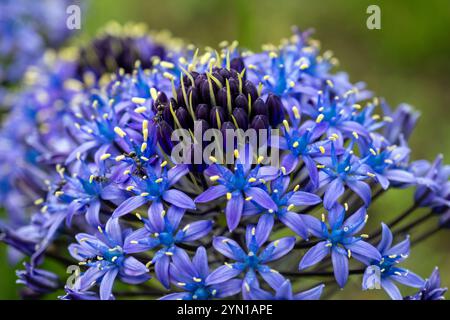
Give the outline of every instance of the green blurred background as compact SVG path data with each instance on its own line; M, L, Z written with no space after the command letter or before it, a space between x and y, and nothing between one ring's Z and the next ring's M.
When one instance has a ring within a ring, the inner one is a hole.
M353 82L364 81L379 97L385 97L392 106L406 102L416 107L422 114L416 131L411 140L414 159L423 158L432 160L438 153L443 153L447 162L450 157L449 120L450 88L450 2L446 0L416 0L394 1L354 0L339 1L335 0L308 1L302 0L141 0L91 0L89 7L83 12L85 21L81 31L83 37L92 36L102 25L111 20L124 23L128 21L144 22L153 30L167 29L175 35L201 46L214 46L223 40L238 40L242 46L256 51L265 43L278 43L281 38L290 36L290 28L295 25L303 29L312 28L316 30L314 37L321 41L323 50L332 49L340 61L339 69L347 71ZM435 265L440 266L444 286L450 286L450 247L448 230L439 233L414 247L406 265L422 276L427 278ZM392 216L400 213L411 204L413 194L409 191L395 191L380 198L370 209L372 216L368 229L377 227L381 221L390 221ZM0 245L0 299L17 299L14 270L4 262L5 247ZM383 292L360 292L360 277L356 277L343 289L330 297L335 298L386 298ZM368 30L366 26L366 8L373 3L381 7L381 30ZM437 223L433 220L421 229L426 230ZM412 292L406 288L401 288L404 295Z

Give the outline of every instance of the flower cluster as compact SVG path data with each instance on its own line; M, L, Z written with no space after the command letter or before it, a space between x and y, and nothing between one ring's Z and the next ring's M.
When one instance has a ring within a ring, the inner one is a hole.
M27 285L27 295L39 296L64 288L66 293L61 299L117 299L128 292L141 297L190 300L235 297L246 299L319 299L325 289L330 294L346 285L349 275L360 276L362 290L383 288L392 299L403 299L397 283L420 290L406 299L442 299L446 289L441 288L438 270L427 281L400 265L410 255L410 237L394 245L405 233L429 218L439 216L438 228L418 238L422 239L449 225L450 191L448 179L450 172L440 156L433 164L423 160L411 161L408 140L418 116L410 107L403 105L393 112L382 99L374 98L362 83L352 84L345 73L333 73L337 61L329 52L321 54L317 42L298 30L279 46L267 46L259 54L242 50L234 43L224 43L219 50L207 49L202 53L191 46L175 46L172 41L157 41L136 28L132 32L104 33L68 60L55 57L27 76L38 80L17 96L17 103L2 127L0 172L1 204L8 210L8 220L0 222L1 240L8 245L16 261L29 257L24 270L18 271L19 282ZM176 129L184 129L192 134L199 120L205 128L279 131L278 143L268 140L268 152L280 151L280 166L269 162L251 143L233 144L232 164L221 161L225 156L220 148L199 166L175 162L172 152L177 143L172 137ZM372 203L385 192L394 189L415 188L414 205L402 214L373 231L366 231L368 218L377 219L377 213L370 211ZM54 273L41 268L47 258L59 262L74 270L76 279L63 284ZM320 282L304 288L303 277L315 273L336 279L326 286ZM416 222L399 227L409 215L417 215ZM424 217L417 213L417 208L429 208L431 213Z

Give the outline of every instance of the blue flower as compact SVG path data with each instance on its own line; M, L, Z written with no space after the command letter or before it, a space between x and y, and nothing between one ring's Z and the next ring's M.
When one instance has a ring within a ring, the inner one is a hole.
M308 237L308 231L302 217L305 215L295 213L292 211L295 206L306 206L319 204L321 202L321 198L315 194L302 191L299 191L299 185L295 186L292 191L288 191L290 180L289 176L281 176L270 182L270 195L277 208L276 210L271 209L267 209L259 205L258 202L251 201L246 203L244 207L244 215L252 215L261 213L261 219L265 221L264 223L271 229L274 224L276 217L285 225L306 240Z
M379 283L380 285L392 299L397 300L403 299L401 294L394 282L398 282L407 286L419 288L424 284L423 279L414 273L403 268L396 266L408 257L410 248L409 237L408 237L403 241L392 247L393 234L386 225L382 222L382 237L377 247L377 248L381 255L379 258L375 259L368 257L362 261L369 266L364 274L362 287L365 291L371 284L370 279L373 272L378 272L380 276Z
M358 236L356 235L365 225L368 217L366 213L366 209L362 207L345 220L346 210L337 203L332 209L328 211L328 226L325 222L325 214L322 215L322 222L314 217L310 216L305 220L308 225L310 232L316 237L321 240L307 251L301 260L299 266L300 270L305 269L318 263L331 253L334 274L337 282L341 288L345 286L349 274L348 261L352 256L356 259L361 261L367 258L381 260L381 256L377 249L367 242L363 240L367 236L363 234Z
M238 279L234 279L230 280L222 277L216 271L210 272L207 253L204 247L199 247L191 262L188 255L182 250L180 254L173 257L173 261L170 266L170 273L173 283L185 292L173 293L160 298L164 300L207 300L215 298L225 298L239 293L242 281Z
M176 245L193 242L206 236L211 232L213 222L208 220L201 220L190 223L181 228L179 226L184 214L184 210L173 206L166 211L164 211L157 215L151 214L148 219L143 218L145 228L139 229L130 234L125 240L124 248L128 253L142 252L154 249L157 247L163 247L156 252L150 263L155 265L156 278L168 289L170 285L169 266L172 257L178 255L182 250Z
M80 265L83 265L89 268L81 275L75 286L79 286L79 290L84 291L90 288L100 282L100 299L105 300L110 299L115 279L118 275L123 282L134 284L141 283L149 279L148 270L145 265L133 257L128 255L128 252L124 248L124 240L129 231L122 231L118 220L113 218L107 222L105 229L99 228L99 232L95 236L85 233L81 233L76 236L78 243L69 245L69 253L76 259L80 261Z
M261 166L260 162L251 170L252 160L252 152L239 152L235 149L235 153L237 160L233 172L226 167L215 163L211 164L205 172L213 182L217 182L220 184L210 187L195 199L195 203L207 203L226 195L227 201L225 212L228 226L231 231L235 229L238 225L244 210L244 201L254 201L264 208L275 211L277 207L273 200L261 186L266 182L274 179L280 174L276 168L267 166ZM217 162L217 159L211 158L212 162Z
M262 245L267 241L271 231L271 227L264 223L264 220L260 220L256 226L252 225L247 225L245 237L247 250L247 254L237 242L228 238L220 236L213 238L213 244L214 248L226 257L236 261L230 264L228 263L216 270L219 273L227 274L227 278L232 278L245 271L242 292L245 298L250 291L250 288L258 283L257 272L274 289L279 287L285 280L283 276L277 271L269 267L266 263L277 260L291 251L295 244L295 237L285 237L269 243L263 250Z
M445 300L444 294L447 292L447 288L441 288L441 280L439 270L436 266L429 278L425 280L425 282L421 289L415 294L411 296L408 296L403 299L408 300Z
M297 293L292 293L292 286L290 281L288 279L282 283L280 287L275 290L275 295L262 289L257 287L251 287L248 295L251 300L319 300L323 290L325 286L322 284L310 289L303 292Z
M53 292L59 288L59 279L57 275L51 272L45 270L39 269L33 266L28 263L24 263L25 270L19 270L15 272L19 279L15 282L25 285L31 290L31 293L25 293L32 295L40 295L48 293Z
M130 175L131 184L126 189L136 195L127 199L118 206L113 213L113 217L116 218L123 216L149 202L151 202L148 212L149 216L160 216L164 209L163 205L163 201L184 209L195 209L195 205L193 200L180 190L170 188L176 183L189 171L186 165L176 165L168 171L166 166L167 162L165 162L155 168L150 166L146 166L145 175L141 177Z
M324 198L324 207L327 209L331 209L341 195L342 196L345 190L345 184L363 200L367 207L371 201L371 187L364 181L370 177L375 177L375 175L368 166L362 163L359 158L354 155L352 142L342 155L338 156L333 142L331 146L331 157L324 157L319 160L320 164L318 166L320 169L319 176L320 186L326 186Z

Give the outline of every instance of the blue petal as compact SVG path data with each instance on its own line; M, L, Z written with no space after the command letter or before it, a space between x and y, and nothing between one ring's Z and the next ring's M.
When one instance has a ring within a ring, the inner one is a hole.
M260 255L260 259L262 263L273 261L278 259L290 252L293 248L295 244L296 238L294 237L285 237L278 240L271 242L264 250Z
M401 275L393 275L389 278L391 279L402 284L410 287L419 288L424 287L422 286L426 283L425 282L421 277L414 273L409 271L407 271Z
M407 238L403 241L394 246L386 251L385 254L386 255L409 255L410 247L410 243L409 236L407 236Z
M201 278L205 279L209 274L208 258L206 250L204 247L200 246L197 250L195 255L194 256L192 261Z
M318 263L324 259L330 252L330 247L328 246L326 241L321 241L306 252L299 264L299 269L302 270L314 265Z
M289 204L293 204L297 206L305 206L314 205L319 203L322 201L320 197L314 194L306 192L301 191L297 191L289 198L288 202Z
M282 275L275 270L270 270L266 271L259 271L262 278L274 289L278 289L286 280Z
M244 201L242 194L240 192L236 192L232 194L232 198L227 202L225 213L226 215L227 224L230 231L233 231L238 225L242 216Z
M180 293L172 293L164 296L159 299L160 300L184 300L184 298L188 296L188 293L184 292Z
M96 200L90 203L89 204L86 214L86 219L89 224L94 227L101 225L99 217L100 207L101 206L100 201Z
M185 209L180 208L176 206L171 206L167 211L167 218L172 229L177 229L182 218L183 218L185 211Z
M169 269L170 259L166 254L159 259L155 262L155 273L156 277L165 288L169 289L170 287L170 282Z
M402 294L400 292L398 288L391 280L386 278L382 278L381 281L381 286L391 298L391 299L396 300L403 300Z
M339 286L342 288L344 287L348 279L349 272L348 263L348 257L337 250L333 249L331 255L332 253L332 261L335 278Z
M136 276L140 276L147 273L149 271L148 270L144 264L135 258L131 256L125 259L124 263L123 270L126 275L135 277Z
M382 223L382 234L381 239L377 247L377 248L382 255L385 255L385 251L391 247L392 243L393 237L392 233L389 228L386 224Z
M228 281L228 280L233 278L240 274L243 271L236 268L234 268L232 264L227 264L229 265L224 265L219 267L216 269L206 278L205 283L208 285L220 284Z
M197 240L205 236L210 232L212 228L213 222L208 220L201 220L203 221L198 221L191 223L188 225L186 230L182 229L184 230L184 236L182 237L182 241L186 241L187 242Z
M215 186L209 187L208 189L198 196L195 200L196 203L204 203L212 201L216 199L225 195L228 191L228 189L223 185L217 185Z
M195 209L195 204L193 200L188 196L184 193L178 190L172 189L168 190L163 193L163 198L165 201L170 203L180 208L189 209Z
M389 170L385 173L385 177L389 179L391 181L402 183L409 183L413 184L417 181L416 180L415 176L411 173L403 170L395 169L391 169L393 170Z
M241 288L242 280L238 279L234 279L227 281L217 286L217 292L215 296L217 298L223 298L235 295L241 291Z
M178 164L180 165L176 165L168 171L167 175L168 179L169 186L171 186L177 182L185 175L189 172L188 166L183 164Z
M368 243L364 241L360 240L350 245L348 245L345 247L351 251L351 252L366 258L368 258L372 260L379 261L381 260L381 255L378 250L375 247ZM356 255L355 258L359 258Z
M198 272L197 272L188 255L183 249L177 248L174 253L172 257L173 264L180 270L183 270L184 273L188 274L193 277L197 277L198 276Z
M129 198L120 204L115 210L112 215L113 218L117 218L122 216L140 207L146 203L147 203L147 199L144 197L139 196L136 196Z
M297 300L319 300L322 294L325 285L321 284L313 288L294 295L294 299Z
M307 225L303 220L301 215L293 212L287 211L284 214L279 216L280 221L293 231L304 239L308 239L308 232Z
M276 295L275 296L277 300L292 300L293 297L292 292L292 286L289 280L285 280L279 287L276 291Z
M112 288L114 284L114 282L119 270L118 268L115 268L111 269L107 272L106 273L103 278L100 285L100 299L103 300L109 300L111 296L112 292Z
M245 253L239 245L235 241L225 237L214 237L213 240L213 245L215 249L225 256L231 259L237 260L238 261L246 257Z
M295 171L294 170L297 166L299 161L298 158L291 153L288 153L284 155L281 161L281 166L285 168L286 169L286 173L288 176L291 172Z
M270 235L274 223L274 219L272 215L268 214L263 214L260 218L256 227L255 235L257 244L260 247L266 242Z
M345 190L343 185L340 179L336 178L328 185L326 191L325 190L324 203L324 207L328 210L332 208L336 203L339 197L343 194Z
M114 241L116 245L120 245L121 246L123 245L123 241L121 228L120 226L119 219L115 218L110 218L106 224L105 230L108 236Z
M252 187L245 190L245 193L247 197L252 197L252 201L256 202L259 205L267 209L271 209L275 211L277 210L277 206L267 192L260 188L254 187Z
M164 231L165 227L165 225L163 215L164 208L162 202L159 200L154 200L150 206L148 210L148 216L149 222L151 226L155 231L159 233Z
M366 206L369 206L371 202L371 189L368 184L362 181L358 181L356 180L352 181L348 180L347 183L348 187L356 193L364 202Z

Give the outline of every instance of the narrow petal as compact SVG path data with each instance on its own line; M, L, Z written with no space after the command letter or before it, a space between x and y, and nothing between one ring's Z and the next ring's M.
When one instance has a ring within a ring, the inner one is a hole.
M326 246L328 242L322 241L321 241L306 252L299 264L299 269L302 270L314 265L318 263L324 259L330 252L330 247Z
M392 243L393 237L392 233L389 228L386 224L382 223L382 234L381 239L377 247L380 253L384 255L385 251L391 247Z
M205 283L208 285L212 285L226 282L240 274L243 271L236 268L234 268L232 264L228 264L230 265L225 265L221 266L216 269L206 278Z
M170 259L166 254L159 259L155 262L155 273L156 277L165 288L169 289L170 287L169 267L170 263Z
M304 239L308 239L308 232L307 225L303 220L301 215L293 212L288 211L279 217L280 221L293 231Z
M163 197L164 200L180 208L189 209L195 209L195 204L193 200L188 196L184 193L178 190L172 189L164 192Z
M115 218L110 218L106 224L105 229L107 234L116 244L117 245L122 245L123 243L122 231L120 226L119 219Z
M192 223L188 225L183 228L183 232L182 241L187 241L185 242L193 241L197 240L207 235L211 231L213 223L211 220L203 220L201 221L197 221Z
M217 291L215 297L220 299L223 298L235 295L241 291L241 288L242 280L238 279L234 279L230 280L220 284L220 286L217 286Z
M168 171L168 178L169 186L171 186L176 183L180 179L189 172L188 166L183 164L179 164L177 165L176 165Z
M240 259L245 257L246 255L244 251L242 249L237 242L228 238L224 237L214 237L213 240L213 245L215 249L225 256L231 259L236 260L240 260Z
M260 188L254 187L252 187L245 190L245 193L247 197L252 197L252 201L256 202L259 205L267 209L277 210L277 206L270 196L267 193L267 192Z
M193 258L192 262L202 278L206 278L209 274L209 270L207 253L205 248L201 246L197 249L196 253Z
M356 181L347 181L347 184L349 188L359 195L359 196L364 202L366 206L369 206L371 202L371 189L368 184L362 181L358 181L354 180Z
M278 240L271 242L264 250L261 254L260 257L261 262L264 263L276 260L282 257L288 253L293 249L296 240L295 237L285 237Z
M391 298L393 300L403 300L403 297L397 286L389 279L385 278L381 279L381 285L382 287L385 291Z
M372 260L380 261L381 259L381 255L378 250L378 249L373 246L370 244L364 241L361 240L345 247L351 251L351 252L366 258L368 258ZM356 255L355 258L359 258Z
M336 178L329 184L326 191L325 190L324 203L324 207L328 210L332 208L336 203L339 197L343 194L345 190L343 185L340 179Z
M86 220L91 226L96 227L100 225L101 225L99 217L100 207L101 206L100 201L96 200L92 202L91 202L88 207L87 209L86 216Z
M228 191L228 190L225 186L221 185L218 185L210 187L208 189L198 196L195 200L196 203L204 203L212 201L220 197L225 196Z
M144 264L135 258L131 256L125 259L124 264L124 270L123 268L124 273L130 276L139 276L147 273L149 271L148 270Z
M422 288L425 282L421 277L414 273L409 271L407 271L401 275L392 275L390 278L395 281L407 286L417 288Z
M227 224L230 231L233 231L238 225L242 216L244 201L242 194L240 192L232 193L232 197L227 203L225 212L226 216Z
M338 251L333 249L332 252L332 261L335 278L339 286L342 288L344 287L348 279L349 272L348 263L348 257Z
M112 292L112 288L114 284L114 282L119 270L118 268L114 268L105 273L100 285L100 296L101 300L109 300L111 296Z
M305 206L314 205L319 203L322 201L320 197L315 194L310 193L301 191L297 191L299 192L294 192L294 194L288 200L289 204L293 204L297 206Z
M265 214L260 217L260 218L256 227L255 238L256 236L256 241L259 247L260 247L266 242L270 235L274 223L274 219L272 215L270 214Z
M164 208L162 202L157 200L153 201L148 210L148 216L149 222L154 230L158 232L163 232L165 228L165 225L163 215Z
M147 203L147 199L144 197L139 196L136 196L129 198L120 204L115 210L112 215L113 218L117 218L122 216L140 207L146 203Z
M294 299L297 300L319 300L322 294L325 285L321 284L313 288L294 295Z

